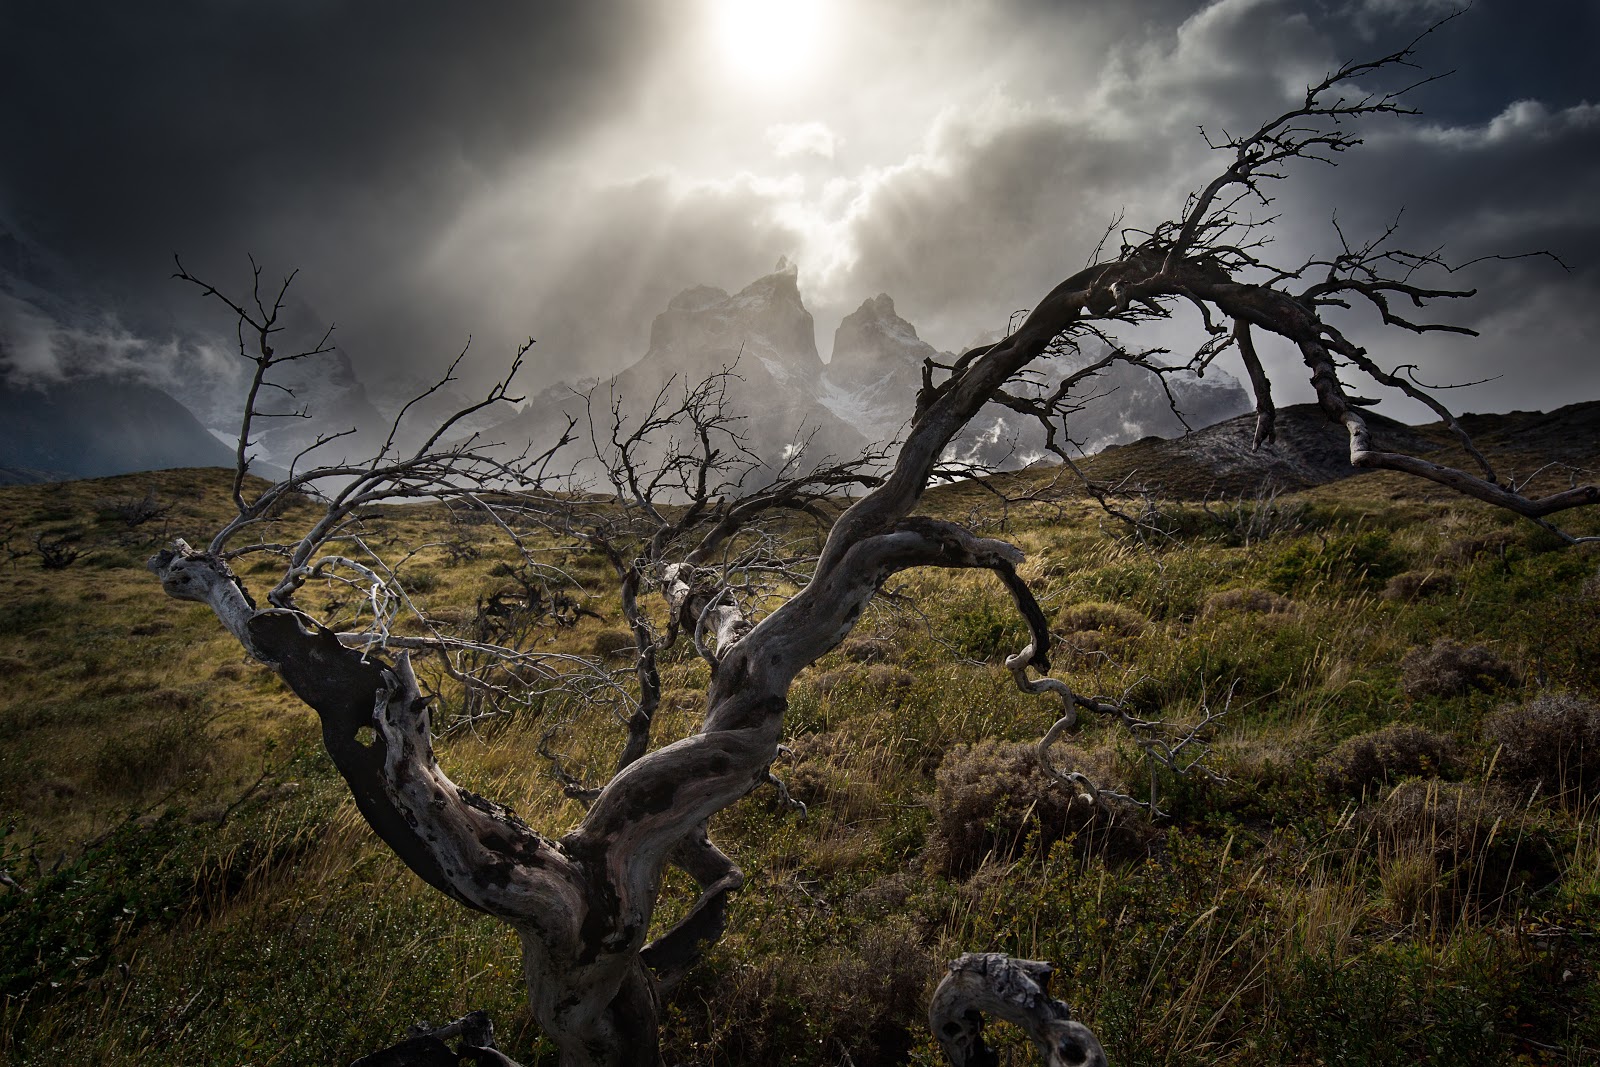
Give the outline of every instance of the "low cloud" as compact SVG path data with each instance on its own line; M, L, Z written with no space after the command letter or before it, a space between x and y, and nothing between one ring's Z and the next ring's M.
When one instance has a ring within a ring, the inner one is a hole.
M379 76L430 41L430 18L406 15L383 36L399 57L380 61L356 50L342 75L334 45L315 49L324 77L282 102L258 98L220 17L195 31L215 52L184 54L171 79L145 69L165 55L159 25L134 29L147 57L133 70L107 40L86 50L111 64L93 92L75 87L49 121L129 163L120 179L86 164L63 177L41 120L25 130L0 198L87 276L79 312L17 294L0 308L12 370L160 362L171 338L217 338L232 325L164 277L172 246L221 283L247 279L242 254L254 250L272 272L300 265L307 326L339 320L338 341L364 375L402 377L453 354L471 333L480 366L495 368L523 336L538 337L527 387L618 370L644 352L651 319L679 289L703 283L736 290L786 256L796 259L825 355L834 322L881 291L938 347L955 349L996 328L1086 261L1113 221L1144 228L1181 210L1184 196L1222 165L1195 130L1239 132L1296 103L1305 86L1379 38L1404 41L1438 15L1432 0L1361 0L1322 10L1275 0L1140 0L1108 12L1021 0L940 9L900 2L850 8L857 24L832 30L842 58L809 98L756 100L677 65L693 52L691 26L662 18L613 39L610 20L575 12L537 22L549 70L520 66L496 83L476 41L507 32L491 17L451 29L458 47L424 86L387 98ZM1372 123L1339 168L1297 166L1255 217L1281 213L1270 258L1289 265L1336 246L1332 216L1357 240L1381 231L1403 208L1401 242L1463 258L1547 248L1567 259L1571 273L1541 261L1484 262L1462 283L1483 293L1449 313L1484 332L1467 364L1490 363L1525 330L1564 340L1535 346L1552 361L1550 401L1600 390L1582 355L1596 290L1596 226L1586 192L1600 184L1600 105L1581 97L1571 43L1542 12L1485 0L1425 44L1463 74L1420 91L1425 117ZM338 5L301 11L267 36L288 54L325 19L335 45L355 35L360 19ZM219 120L197 93L167 99L179 73L243 108L222 151L189 143ZM1455 341L1371 332L1390 362L1460 362ZM1148 330L1157 343L1192 344L1187 321ZM1301 376L1292 353L1269 354L1293 380ZM1556 64L1527 51L1532 40L1568 58ZM147 78L119 97L109 77ZM1476 407L1494 406L1492 388L1465 395ZM135 115L164 115L147 138ZM303 131L282 120L298 108L310 116ZM245 131L282 131L258 146Z
M776 157L780 159L787 159L804 156L812 156L829 160L833 159L840 142L839 136L824 123L813 121L802 123L780 124L769 126L765 132L766 139Z

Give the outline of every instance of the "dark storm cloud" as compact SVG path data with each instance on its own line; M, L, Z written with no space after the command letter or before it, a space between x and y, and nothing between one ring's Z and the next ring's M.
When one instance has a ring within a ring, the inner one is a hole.
M1304 163L1270 191L1278 200L1256 214L1283 213L1268 256L1282 266L1338 250L1334 214L1354 241L1374 237L1400 213L1399 245L1422 251L1441 249L1451 261L1548 249L1568 262L1570 273L1546 259L1486 262L1458 275L1438 275L1430 284L1481 290L1476 298L1442 307L1438 318L1482 330L1479 341L1370 330L1371 315L1353 314L1350 327L1391 365L1416 360L1433 379L1455 382L1493 376L1512 357L1529 370L1456 398L1482 409L1504 404L1544 405L1600 394L1600 369L1592 355L1600 298L1600 219L1591 198L1600 180L1600 104L1573 35L1594 46L1596 16L1571 4L1535 10L1484 2L1427 41L1421 58L1429 70L1457 68L1459 72L1419 93L1425 116L1370 124L1367 141L1336 168ZM982 320L1001 327L1007 309L1037 298L1082 262L1112 217L1123 211L1130 226L1148 226L1168 216L1224 162L1207 152L1194 127L1239 132L1298 102L1302 87L1347 58L1374 54L1373 35L1392 48L1426 25L1437 4L1368 3L1358 26L1349 7L1311 17L1302 5L1253 0L1223 0L1177 27L1128 41L1111 55L1092 97L974 123L962 136L940 138L923 157L882 176L867 194L853 226L859 256L852 273L866 288L893 291L909 318L942 327L941 345L970 342L952 324ZM1273 353L1291 383L1302 377L1291 353ZM1181 352L1178 329L1154 332ZM1540 57L1530 46L1537 39L1551 42L1551 55Z
M1110 221L1132 200L1150 195L1150 183L1164 177L1170 164L1168 147L1159 139L1122 139L1062 116L1038 115L1020 118L1002 127L962 127L941 138L933 155L886 174L866 191L852 229L859 259L851 273L852 287L867 295L881 291L895 294L904 315L951 345L971 342L973 330L1003 328L1011 311L1042 294L1041 280L1082 267Z
M151 358L184 358L167 341L212 320L166 276L170 252L227 283L241 280L249 251L276 273L298 266L305 319L340 321L342 343L364 375L419 367L457 349L469 331L486 363L529 332L539 338L530 386L615 369L641 354L651 318L677 290L702 283L735 289L797 252L824 354L836 319L881 290L940 347L959 347L1079 267L1117 214L1136 227L1169 217L1216 166L1194 129L1249 129L1336 63L1402 43L1444 9L1433 0L1217 0L1144 0L1116 5L1058 0L835 3L840 19L826 30L834 67L802 96L768 98L721 80L696 42L703 5L660 1L459 5L307 3L12 4L0 29L0 87L15 104L0 112L0 220L33 240L34 288L12 289L8 360L18 362L17 322L29 325L29 357L48 362L54 351L135 363L141 336ZM1600 186L1592 56L1600 47L1600 10L1589 4L1482 0L1425 44L1423 63L1459 73L1417 92L1424 118L1378 125L1338 171L1306 166L1278 190L1286 220L1272 253L1284 262L1330 247L1332 212L1362 237L1405 208L1403 240L1459 257L1549 247L1574 266L1571 274L1531 261L1484 265L1469 281L1485 293L1456 317L1486 332L1466 362L1441 343L1403 340L1393 359L1444 354L1475 368L1535 324L1570 395L1600 393L1588 332L1594 325L1596 225L1584 192ZM828 152L775 153L785 130L803 129ZM19 259L0 239L0 274Z
M468 327L440 307L419 316L407 273L434 229L516 157L561 141L631 90L628 75L644 61L664 11L652 3L258 3L193 1L161 4L92 3L8 5L0 38L0 89L9 103L0 113L0 206L9 223L68 262L97 300L140 328L159 328L163 311L185 317L189 309L166 277L174 250L213 276L238 279L248 251L276 272L302 267L305 291L325 316L367 322L369 333L345 337L355 347L458 341Z

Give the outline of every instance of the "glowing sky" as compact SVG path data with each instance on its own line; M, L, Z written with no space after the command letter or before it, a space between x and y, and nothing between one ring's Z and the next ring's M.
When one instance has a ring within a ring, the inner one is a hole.
M8 5L0 16L0 229L0 360L34 374L202 358L221 323L167 277L171 254L222 282L247 279L246 252L277 274L295 267L307 322L332 320L362 374L413 373L455 351L470 332L487 365L521 336L539 338L531 385L617 370L643 353L650 319L679 289L702 283L738 289L785 256L797 261L825 357L837 319L880 290L938 347L955 348L999 327L1081 264L1117 212L1134 224L1158 222L1214 167L1195 129L1251 127L1341 60L1391 48L1450 7L1427 0L1127 0L626 0L438 5L307 0L269 5L208 0L136 5L106 2ZM1487 264L1467 280L1485 293L1454 320L1483 329L1482 340L1394 338L1386 362L1419 361L1432 379L1477 379L1513 355L1519 372L1453 398L1464 409L1544 406L1600 396L1600 226L1592 196L1600 187L1600 14L1591 2L1481 0L1422 52L1429 69L1457 72L1418 93L1423 119L1373 125L1365 148L1337 171L1307 166L1281 188L1280 258L1327 245L1334 211L1348 231L1372 232L1401 210L1411 244L1471 256L1549 247L1573 269L1526 261Z

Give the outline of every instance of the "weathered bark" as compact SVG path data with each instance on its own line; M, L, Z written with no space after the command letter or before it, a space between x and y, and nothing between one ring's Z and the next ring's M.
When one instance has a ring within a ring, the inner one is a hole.
M1013 959L996 953L968 954L955 959L934 993L929 1010L929 1025L954 1067L994 1067L999 1059L983 1038L984 1014L995 1016L1020 1027L1034 1043L1045 1067L1107 1067L1104 1051L1092 1031L1074 1019L1066 1004L1049 996L1047 989L1052 967L1046 962Z

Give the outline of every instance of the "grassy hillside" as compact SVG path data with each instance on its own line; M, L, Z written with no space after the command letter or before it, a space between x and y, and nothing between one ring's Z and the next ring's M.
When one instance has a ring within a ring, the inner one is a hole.
M1005 522L1060 638L1055 670L1085 691L1119 694L1173 722L1226 708L1209 762L1226 780L1154 778L1165 818L1089 819L1027 756L1055 709L1013 689L999 662L1023 634L989 575L912 571L847 644L804 674L793 693L780 775L810 810L802 820L762 791L717 818L712 833L748 874L724 937L664 1012L668 1062L723 1064L939 1063L921 1018L944 962L964 950L998 950L1057 963L1057 993L1096 1030L1114 1064L1594 1063L1600 1051L1600 593L1593 552L1567 549L1531 525L1391 475L1370 475L1271 499L1155 501L1169 536L1135 539L1080 499L1013 506ZM17 885L0 889L0 1056L15 1064L340 1064L398 1039L407 1023L489 1008L511 1053L530 1063L554 1061L527 1018L514 937L425 887L369 836L319 747L315 718L242 653L203 607L167 600L142 563L164 539L204 536L226 510L225 472L180 471L0 491L0 796L0 865ZM623 739L613 716L549 701L536 713L440 739L440 761L460 783L510 805L535 826L559 833L577 818L536 749L550 727L577 766L606 767ZM407 565L430 613L466 617L503 580L485 528L453 523L437 508L374 514L374 538L429 547ZM602 560L550 547L600 617L548 632L549 648L600 656L620 643ZM1116 727L1087 721L1067 746L1073 764L1142 798L1152 788L1149 768ZM707 668L689 652L667 662L662 741L693 728ZM990 495L970 484L932 493L930 511L995 515ZM673 876L663 923L692 902L691 884ZM135 526L143 499L169 510Z

